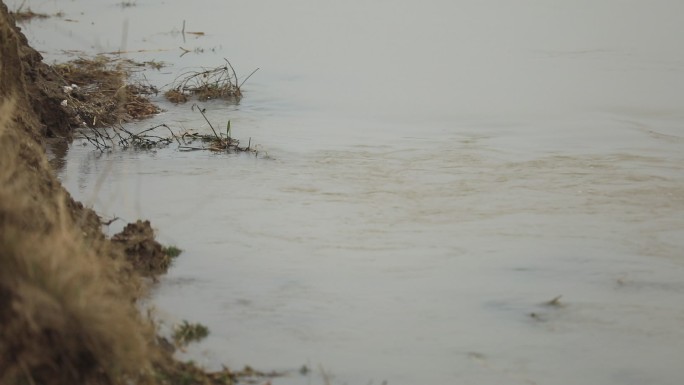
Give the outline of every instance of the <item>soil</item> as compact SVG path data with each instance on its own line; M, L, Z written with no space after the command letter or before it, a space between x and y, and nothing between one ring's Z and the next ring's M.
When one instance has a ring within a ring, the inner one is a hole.
M54 136L70 138L76 116L59 104L65 99L63 80L53 68L43 63L41 55L30 47L4 3L0 3L0 326L0 384L7 384L199 384L234 383L234 374L227 370L211 375L190 364L177 362L156 334L154 322L140 315L137 303L146 290L144 276L154 276L168 269L170 258L156 241L150 223L140 221L127 225L123 232L109 239L103 234L101 218L92 210L75 201L59 182L46 158L44 143L46 137Z
M171 257L165 253L161 244L154 239L154 232L149 221L139 221L127 224L123 231L113 236L111 240L115 245L119 245L123 249L127 259L132 265L135 270L146 276L154 276L166 272L171 263Z
M18 28L14 27L14 17L7 13L7 8L3 3L1 12L3 16L2 37L2 46L0 50L2 54L2 80L0 80L0 88L3 94L17 93L19 90L26 94L31 103L33 115L37 118L39 124L34 126L34 139L38 139L42 136L68 136L71 131L71 123L76 116L70 116L61 108L60 103L65 97L59 75L49 66L42 62L42 55L29 46L27 40ZM23 82L23 87L18 84ZM26 81L20 82L21 78Z

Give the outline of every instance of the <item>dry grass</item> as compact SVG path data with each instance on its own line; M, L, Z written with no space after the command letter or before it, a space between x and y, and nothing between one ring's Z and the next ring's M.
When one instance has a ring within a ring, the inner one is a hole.
M135 84L125 84L133 70L140 65L131 61L101 55L91 58L80 58L66 63L55 65L54 69L64 80L66 97L62 104L66 109L72 109L80 118L81 122L89 127L102 127L143 118L159 113L159 108L150 102L145 95L157 92L155 88L141 83Z
M149 368L148 346L145 329L127 295L110 275L110 271L116 271L91 252L84 241L68 230L55 231L45 236L27 236L16 230L5 230L0 238L1 259L3 288L8 298L3 317L1 360L4 374L1 383L34 382L43 384L94 381L108 383L123 377L135 377Z
M49 173L49 168L40 147L11 127L16 120L14 103L4 100L0 109L0 226L0 374L0 384L56 384L79 383L112 384L124 378L135 378L149 370L151 354L148 342L152 335L150 326L140 318L134 304L137 285L132 277L123 278L126 266L120 259L108 257L116 255L115 250L109 249L103 238L86 237L67 195Z
M53 15L50 15L43 13L34 12L30 6L23 8L26 4L26 0L25 0L13 11L9 12L15 19L19 23L29 22L35 19L45 19L49 18L53 16L58 17L63 17L64 13L60 11Z
M194 97L201 101L220 99L238 101L242 96L241 87L258 69L253 72L240 82L234 68L228 60L224 59L226 64L215 68L203 68L197 71L193 70L181 74L172 84L170 89L164 94L168 100L174 103L184 103Z
M22 4L16 11L10 12L14 17L17 22L25 22L30 21L36 19L45 19L50 17L50 15L39 13L34 12L30 7L24 9Z

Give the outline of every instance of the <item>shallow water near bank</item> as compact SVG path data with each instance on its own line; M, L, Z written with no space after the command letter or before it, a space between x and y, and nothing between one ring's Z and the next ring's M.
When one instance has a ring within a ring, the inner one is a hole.
M272 380L273 384L322 384L321 369L330 374L333 384L499 383L679 384L684 373L679 362L684 349L682 294L684 236L684 51L681 46L683 5L678 2L516 2L319 2L300 0L283 2L138 2L131 8L85 2L45 3L43 12L63 11L77 23L54 18L25 25L27 36L51 61L63 58L60 48L97 52L127 50L131 59L166 61L170 66L144 75L158 85L167 84L185 67L221 65L226 56L243 76L258 66L262 69L244 85L245 96L238 105L217 101L204 104L210 119L221 128L229 118L236 138L258 144L264 156L177 151L174 146L150 152L118 151L102 154L76 141L68 150L58 173L71 193L104 214L129 220L148 217L159 230L160 239L186 250L154 292L153 302L168 319L199 321L212 330L208 339L190 350L189 357L210 367L251 365L260 368L292 371L290 375ZM167 111L132 128L167 123L175 130L187 128L210 131L203 118L187 106L161 103ZM179 34L184 19L188 31L206 32L200 37ZM302 364L313 370L308 377L297 373ZM560 306L543 304L561 294Z

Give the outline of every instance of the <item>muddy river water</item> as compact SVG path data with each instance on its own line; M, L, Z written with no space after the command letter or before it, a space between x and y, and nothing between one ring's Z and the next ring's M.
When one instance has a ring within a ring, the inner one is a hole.
M245 365L292 372L272 384L641 384L681 384L684 379L684 61L684 2L663 0L543 1L530 0L386 1L269 0L257 1L137 1L125 8L115 1L32 1L32 10L50 13L64 11L64 18L38 19L23 27L29 39L50 60L64 60L63 49L93 52L128 51L127 58L164 61L168 67L144 73L153 83L164 86L187 67L220 65L228 57L242 76L261 68L244 86L245 96L239 104L205 102L209 118L221 127L230 118L234 137L257 144L268 157L179 151L172 147L151 152L119 151L103 154L78 142L67 149L59 176L73 195L108 216L151 219L162 241L186 250L154 292L152 301L165 319L201 322L212 330L207 340L191 348L186 355L208 367ZM163 122L176 129L210 130L202 118L187 107L160 102L167 111L137 125L142 128ZM204 36L180 33L184 19L187 31L204 32ZM303 364L312 369L307 376L298 373ZM562 294L556 305L543 304Z

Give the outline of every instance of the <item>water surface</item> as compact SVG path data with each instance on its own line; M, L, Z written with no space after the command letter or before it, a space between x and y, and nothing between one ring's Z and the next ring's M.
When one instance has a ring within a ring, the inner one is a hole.
M26 25L27 37L52 60L63 57L59 49L107 52L122 50L136 60L164 60L170 67L144 76L165 85L186 67L220 65L226 56L243 73L262 68L246 85L241 103L207 102L208 117L221 126L230 118L235 136L258 143L271 159L165 149L152 152L118 151L102 154L78 143L69 149L60 177L72 193L106 215L151 219L163 240L186 250L155 291L153 302L171 320L187 319L208 325L212 334L189 355L209 367L250 365L294 372L273 384L323 383L319 367L330 373L334 384L501 383L542 384L679 384L684 375L679 359L684 352L682 293L684 234L684 44L684 3L676 1L403 1L138 1L134 7L80 1L43 3L46 12L63 10L72 23L55 18ZM209 128L189 107L164 104L165 112L139 127L165 122L176 128ZM188 30L206 32L200 39L179 34L184 19ZM304 364L315 370L309 378L295 373ZM560 294L562 307L543 305ZM199 51L181 56L179 47Z

